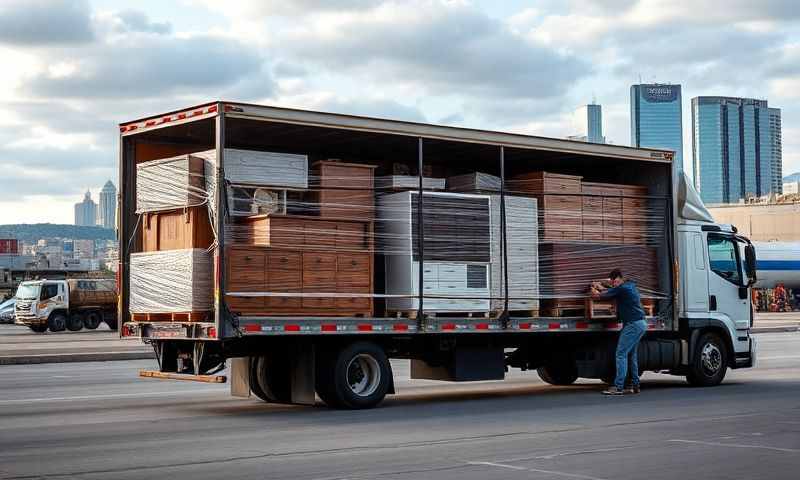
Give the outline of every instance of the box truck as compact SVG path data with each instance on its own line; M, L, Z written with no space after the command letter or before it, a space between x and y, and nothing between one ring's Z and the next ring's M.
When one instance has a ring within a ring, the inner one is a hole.
M614 376L614 348L621 327L613 304L590 298L588 287L618 267L639 287L649 329L639 348L639 369L683 376L694 386L719 385L729 368L752 367L756 357L750 289L756 280L754 247L733 226L716 224L685 177L678 173L670 151L587 143L526 135L219 101L120 124L119 301L120 336L140 338L153 346L158 367L139 374L148 377L216 382L230 380L232 395L257 397L268 402L313 404L318 398L333 408L369 408L394 391L390 359L410 359L412 378L463 381L502 379L509 367L536 371L548 384L567 385L579 378L610 379Z

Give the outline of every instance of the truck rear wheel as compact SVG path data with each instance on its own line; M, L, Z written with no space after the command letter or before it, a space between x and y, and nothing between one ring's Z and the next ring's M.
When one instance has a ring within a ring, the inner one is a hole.
M101 315L97 312L89 312L84 316L83 321L83 325L86 329L93 330L97 328L100 324L102 320Z
M257 389L251 389L255 395L267 402L276 403L291 403L291 382L290 375L291 371L288 359L283 352L277 352L260 356L254 363L255 367L254 370Z
M720 384L724 378L728 367L728 355L727 348L725 344L718 334L709 332L702 334L695 345L694 354L689 366L689 370L686 376L687 380L691 385L700 387L713 386Z
M358 342L346 346L336 351L331 351L326 355L321 356L317 364L317 393L326 404L333 408L361 409L372 408L382 401L389 389L391 382L391 370L388 359L384 351L378 346L369 342Z
M111 313L113 314L104 314L103 316L103 320L111 330L115 330L114 331L118 329L118 323L116 314Z
M80 315L74 314L76 315L70 315L66 317L66 328L70 331L80 331L83 327L83 319Z
M62 313L55 313L50 315L48 319L47 325L51 332L59 332L65 330L67 321L66 316Z
M573 384L577 379L578 375L574 365L565 364L563 365L554 365L539 367L537 372L541 379L548 384L561 386Z

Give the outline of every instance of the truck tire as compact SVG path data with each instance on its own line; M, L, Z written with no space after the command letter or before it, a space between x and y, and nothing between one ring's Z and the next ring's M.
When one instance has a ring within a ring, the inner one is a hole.
M103 321L106 323L110 330L115 331L118 329L118 323L116 314L104 314L103 317Z
M264 400L271 403L291 403L291 382L290 377L291 371L288 357L282 352L273 352L275 353L260 356L255 363L255 378L257 385L258 392L254 391L255 394Z
M66 316L66 329L70 331L78 331L82 329L84 324L83 319L81 315L74 314Z
M29 326L30 329L34 332L39 333L43 333L47 331L48 327L47 325L36 325L34 326Z
M261 400L265 402L269 402L271 401L265 392L261 389L259 380L258 379L257 368L260 357L252 357L250 363L250 369L249 373L250 377L249 381L250 383L250 389L253 394Z
M694 349L694 354L689 365L689 370L686 376L687 381L693 386L701 387L714 386L720 384L724 378L728 367L728 352L725 343L719 335L715 333L709 332L700 336Z
M317 364L320 375L317 392L321 399L332 408L361 409L372 408L381 402L387 393L391 384L391 371L388 358L382 348L370 342L356 342L329 354L331 356Z
M66 326L67 318L63 313L58 312L50 315L48 319L47 325L51 332L59 332L65 330Z
M537 372L541 379L548 384L560 386L571 385L577 380L578 375L574 365L567 364L538 367Z
M83 326L87 329L91 330L95 330L99 326L102 321L101 313L93 311L86 314L83 319Z

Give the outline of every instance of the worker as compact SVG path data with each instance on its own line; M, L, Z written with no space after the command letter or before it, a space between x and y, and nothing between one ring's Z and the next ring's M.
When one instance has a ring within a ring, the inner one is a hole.
M603 284L596 282L591 285L591 294L593 298L616 300L618 317L623 325L616 348L616 374L614 384L602 392L607 395L639 394L640 390L638 359L638 346L647 328L644 310L641 305L641 298L635 283L625 278L620 269L615 269L610 272L609 277L610 288L606 288ZM629 388L625 389L625 381L627 377L629 360L631 384Z

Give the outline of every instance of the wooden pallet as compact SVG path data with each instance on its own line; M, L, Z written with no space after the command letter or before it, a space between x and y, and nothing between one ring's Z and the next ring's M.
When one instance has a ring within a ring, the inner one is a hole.
M509 317L530 318L534 318L539 317L540 313L540 309L536 309L532 310L513 310L509 311Z
M583 316L585 311L585 303L583 298L559 298L559 299L542 300L541 310L542 316L547 317L578 316Z
M617 318L615 301L611 300L603 300L588 298L585 301L585 315L587 319L615 319Z
M491 318L492 312L487 311L477 312L454 312L450 311L442 312L424 310L424 315L430 318ZM399 318L416 319L418 316L418 310L401 310L399 311L389 311L386 316Z
M211 312L182 312L160 313L132 313L132 320L139 322L200 322L205 321L209 316Z

